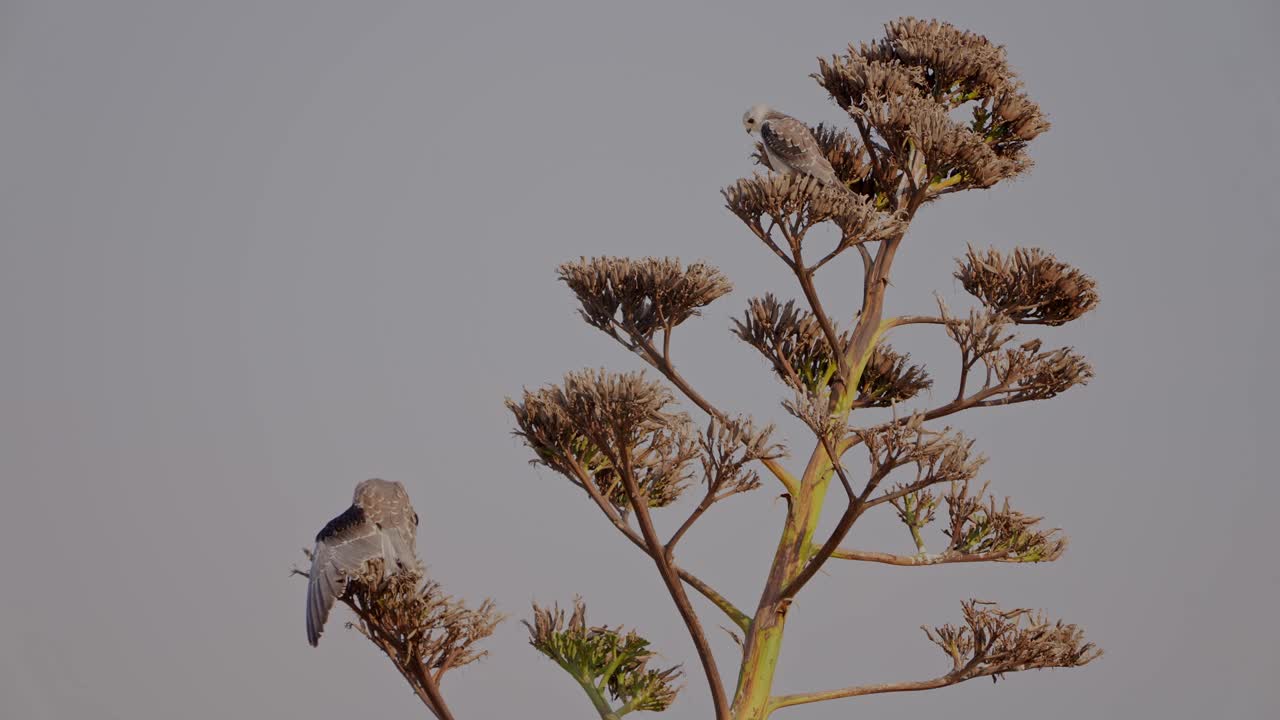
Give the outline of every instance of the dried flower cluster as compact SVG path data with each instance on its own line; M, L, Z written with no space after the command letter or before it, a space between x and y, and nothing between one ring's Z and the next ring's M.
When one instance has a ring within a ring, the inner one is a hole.
M587 370L567 375L562 386L550 386L534 391L525 391L520 402L508 399L506 404L517 420L517 433L536 454L535 461L549 466L585 489L588 482L598 489L619 509L631 507L622 472L631 472L648 507L663 507L675 501L688 483L688 464L697 454L687 415L667 410L674 398L663 386L645 379L642 373L621 374Z
M815 79L857 123L865 145L896 168L900 176L911 181L914 186L954 190L988 186L1024 171L1032 165L1024 146L1050 126L1037 105L1026 96L1001 47L976 34L960 30L947 23L904 18L887 24L884 39L848 48L848 54L821 61ZM952 118L952 111L970 104L973 120L962 123ZM881 192L892 192L890 172L880 167Z
M854 407L887 407L909 399L932 386L932 381L923 367L909 364L910 354L895 352L890 345L882 343L874 348L861 375L859 383L859 397Z
M1070 348L1042 351L1042 342L1037 338L1009 348L1017 335L1006 331L1011 323L1008 317L998 311L971 309L968 320L961 321L951 318L944 304L939 302L947 333L960 347L964 377L980 361L987 369L983 390L986 395L1000 395L998 399L982 401L983 405L1012 403L1051 398L1076 385L1085 385L1093 376L1092 368L1085 358Z
M476 647L476 643L490 636L504 618L488 598L475 609L441 592L438 582L428 581L415 573L399 572L380 582L373 580L381 575L381 567L372 567L369 575L351 583L344 599L356 612L359 619L353 626L376 643L386 642L399 651L403 662L419 662L433 674L436 683L446 671L473 663L488 653Z
M793 300L783 305L770 293L763 298L750 298L743 320L734 319L733 332L741 339L756 349L768 359L779 378L795 390L815 394L828 385L837 369L836 360L817 320L811 313L798 307ZM839 338L842 344L848 344L847 335L843 334Z
M648 339L658 330L669 329L698 314L699 310L732 291L732 286L717 268L701 262L692 263L685 269L676 258L638 258L598 257L562 264L558 269L559 278L567 284L581 302L581 315L590 324L612 334L616 325L631 334Z
M982 497L985 492L986 484L975 496L969 493L969 482L953 483L946 500L948 506L949 526L943 531L951 541L946 552L990 556L992 560L1007 562L1048 562L1058 559L1065 550L1068 542L1058 529L1043 529L1036 527L1043 518L1030 516L1011 509L1007 497L1000 507L992 495L985 504Z
M807 425L817 440L801 474L786 467L770 426L761 428L709 401L678 371L670 351L672 330L732 289L727 279L712 266L666 258L584 258L559 266L559 276L576 295L583 319L636 353L708 418L702 431L672 405L673 393L640 375L586 370L506 403L535 460L563 474L587 493L613 526L652 560L693 641L718 719L763 718L783 707L864 695L930 689L1017 670L1084 665L1100 655L1079 629L1025 610L1004 611L978 600L964 603L964 623L925 630L953 661L952 670L939 678L782 695L772 689L789 607L831 558L908 567L948 563L1053 561L1068 545L1061 532L989 495L977 476L987 459L959 432L924 427L929 421L976 408L1050 398L1093 377L1089 364L1070 348L1043 351L1041 341L1018 338L1015 324L1059 326L1089 312L1098 302L1094 280L1038 249L967 251L955 276L982 304L955 318L939 298L939 316L889 315L892 272L909 224L923 205L947 193L990 186L1031 168L1026 145L1050 126L1009 65L1003 47L942 22L904 18L888 24L883 38L820 61L816 79L853 122L850 131L819 125L810 129L840 184L777 171L760 143L754 161L771 172L738 180L722 191L726 205L791 272L804 300L782 302L772 294L751 299L732 332L763 355L795 397L783 406ZM604 720L638 710L663 710L673 701L679 669L651 670L648 643L633 632L589 626L579 599L571 612L534 606L529 642L576 679ZM779 482L788 500L781 537L754 616L676 561L679 542L717 501L760 487L764 471ZM900 416L899 407L934 387L925 367L881 341L884 333L907 325L932 326L958 344L961 368L953 399ZM917 552L908 555L842 547L858 518L880 505L890 505L910 531ZM741 630L739 680L730 693L688 590L696 591ZM816 274L848 249L861 259L860 289L861 307L826 310ZM700 469L705 493L669 535L648 510L675 503ZM941 516L946 546L939 554L926 552L923 531ZM832 526L827 489L837 476L848 500ZM851 412L892 407L892 419L858 428ZM860 444L871 467L860 479L845 459ZM832 249L827 227L815 234L827 244L815 253L809 231L828 222L839 233ZM843 330L833 318L854 317Z
M1098 301L1094 280L1077 269L1038 249L1017 248L1007 257L993 248L982 254L970 247L964 259L958 261L959 268L955 274L968 292L980 299L985 306L1006 316L1014 323L1027 324L1062 325L1083 315L1093 309Z
M530 633L530 644L555 662L578 681L595 701L602 702L605 690L621 707L609 710L613 717L620 717L632 711L663 711L672 703L680 689L672 684L683 675L679 666L660 670L647 667L654 655L649 649L649 642L633 631L623 633L622 628L588 627L586 620L586 607L580 598L575 598L573 614L567 618L564 611L557 605L552 608L542 608L534 604L533 623L524 622Z
M814 178L795 175L774 175L762 176L757 174L749 178L744 178L722 191L727 207L763 239L769 235L765 222L782 228L794 252L808 229L824 222L832 222L842 231L842 246L848 247L860 243L878 241L902 232L902 222L890 214L877 210L872 202L858 195L826 186Z
M916 480L904 486L902 494L941 483L965 482L974 478L988 459L983 455L973 453L974 441L947 428L937 431L923 428L923 417L917 415L902 423L893 423L875 428L856 430L855 433L865 445L873 473L913 463L917 468Z
M1060 621L1051 623L1041 614L1024 609L1002 610L987 602L971 600L963 603L964 625L959 627L948 624L933 629L923 628L929 639L945 651L953 662L952 675L962 679L984 676L1000 677L1003 673L1032 669L1083 666L1102 655L1102 651L1084 640L1084 633L1078 626Z
M699 434L700 457L704 479L707 485L710 502L715 502L735 494L756 489L761 484L756 470L748 468L749 464L758 460L782 457L786 453L783 447L770 441L774 429L772 425L757 430L750 418L742 418L724 422L711 418L705 431Z
M1002 386L1010 388L1005 401L1009 402L1048 399L1076 385L1085 385L1093 376L1093 371L1088 361L1070 348L1063 348L1041 352L1041 340L1027 341L1015 349L1007 349L993 357L990 363Z

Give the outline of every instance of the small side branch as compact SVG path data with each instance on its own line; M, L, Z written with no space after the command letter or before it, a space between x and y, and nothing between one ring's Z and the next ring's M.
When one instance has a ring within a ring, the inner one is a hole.
M941 553L909 555L900 555L881 552L847 549L841 548L833 552L831 557L838 559L869 562L908 567L928 566L953 563L996 562L1023 562L1013 557L1013 552L1009 550L984 553L964 553L949 551Z
M842 689L810 693L804 693L776 696L770 700L770 709L774 710L803 704L875 694L929 690L953 685L979 675L966 676L953 673L929 680L874 684L849 687Z
M636 347L641 357L665 377L691 402L700 408L703 412L721 422L730 422L730 417L696 391L678 371L671 360L669 353L659 353L651 341L636 337ZM799 482L776 458L766 457L758 459L784 487L791 494L798 492Z
M601 493L582 468L578 467L574 470L579 476L578 486L582 487L620 533L641 550L652 556L652 550L641 535L616 510ZM687 583L723 612L743 633L750 629L751 618L720 593L696 575L680 567L672 560L670 564L683 582Z
M686 625L706 675L717 720L729 720L729 705L715 659L698 617L684 591L683 584L666 553L654 527L648 510L647 499L643 494L636 479L629 448L626 444L620 442L621 454L621 473L627 495L634 510L646 546L659 571L677 609Z

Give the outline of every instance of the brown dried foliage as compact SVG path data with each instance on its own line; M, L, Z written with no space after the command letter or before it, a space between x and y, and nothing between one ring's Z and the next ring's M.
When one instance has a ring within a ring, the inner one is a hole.
M1059 558L1066 549L1068 542L1059 529L1044 529L1037 527L1043 518L1027 515L1012 509L1007 497L999 507L993 494L984 504L985 483L975 496L970 494L970 484L967 480L952 484L949 494L945 497L948 507L949 524L943 531L950 540L947 553L990 556L992 560L1006 562L1050 562Z
M544 464L565 475L577 485L592 481L619 510L630 507L621 473L629 466L649 507L663 507L674 502L689 483L688 463L698 454L687 415L667 410L674 397L660 384L646 380L641 373L622 374L588 370L568 374L562 386L550 386L534 391L525 391L520 402L509 399L505 402L517 420L517 433L536 454L534 462Z
M955 276L969 293L980 299L985 306L1001 313L1015 323L1058 326L1084 315L1097 305L1098 297L1094 280L1077 269L1036 248L1017 248L1007 257L994 248L980 254L970 246L964 259L959 260Z
M910 399L932 386L932 380L922 366L908 364L911 356L906 353L897 353L887 344L881 343L874 348L861 375L859 383L859 397L854 407L887 407Z
M941 483L965 482L974 478L987 459L984 455L973 453L974 441L959 433L953 433L949 427L937 432L923 427L923 416L917 415L903 423L896 423L869 429L859 429L854 431L866 448L873 472L894 468L908 464L915 464L917 469L916 480L902 487L909 492Z
M892 162L901 176L911 176L913 152L922 152L928 183L941 183L948 191L987 186L1025 171L1032 165L1024 146L1050 126L1037 105L1026 96L1015 73L1009 68L1004 49L973 33L962 31L945 22L904 18L888 23L884 39L849 47L848 54L820 60L815 79L860 126L865 144L881 141L873 148ZM962 123L952 118L952 111L968 105L973 119ZM886 193L896 192L896 182L886 175L879 190Z
M710 503L719 501L732 495L757 489L760 485L760 479L756 470L746 467L756 460L778 458L785 455L785 448L771 441L774 425L769 425L758 430L750 418L738 418L728 422L721 422L712 417L707 427L699 436L700 458Z
M442 592L439 584L411 572L400 572L380 581L381 569L375 561L369 573L351 583L343 599L356 613L359 620L351 625L377 644L387 643L398 651L397 663L405 666L416 661L432 673L437 684L444 672L470 664L484 657L488 653L475 644L491 635L504 616L497 612L492 600L486 598L477 608L468 608L465 603Z
M596 257L562 264L558 270L559 278L569 286L581 303L581 315L590 324L612 334L615 324L647 340L658 330L671 328L698 314L699 310L732 291L732 284L714 267L698 261L684 268L678 259L649 257L640 259L609 257Z
M843 246L882 240L902 232L902 222L891 215L877 210L872 202L858 195L827 186L814 178L796 175L755 175L750 178L744 178L722 191L728 208L761 237L768 234L764 221L785 228L796 244L814 225L830 221L841 229Z
M929 639L945 651L952 660L953 669L950 675L959 679L987 676L998 678L1004 673L1032 669L1084 666L1102 655L1102 651L1084 640L1084 631L1075 625L1048 621L1043 614L1024 609L1002 610L991 603L971 599L963 604L964 626L947 625L931 629L922 627Z
M836 370L836 359L815 316L792 301L782 304L770 293L763 298L751 298L742 320L734 319L733 333L757 350L769 360L778 376L793 389L811 394L818 394L830 382ZM841 334L837 339L847 347L848 334Z
M1016 402L1047 399L1055 396L1076 385L1085 385L1093 376L1092 368L1085 358L1068 347L1041 352L1041 340L1036 339L1023 343L1017 348L1008 348L990 358L989 365L999 379L1001 385L1010 389L1004 402Z

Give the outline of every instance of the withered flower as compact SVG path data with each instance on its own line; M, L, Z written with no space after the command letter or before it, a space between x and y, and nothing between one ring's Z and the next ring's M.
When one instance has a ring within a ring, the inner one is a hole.
M974 478L988 459L983 455L973 453L974 441L948 427L938 431L923 428L923 416L915 415L907 421L854 431L865 445L873 470L890 469L909 464L917 465L917 479L904 487L913 491L941 483L963 482Z
M939 21L924 21L908 17L887 24L884 39L849 47L847 55L820 60L815 79L858 124L864 146L869 144L916 186L929 185L926 200L940 192L987 187L1028 170L1032 165L1024 146L1050 126L1039 107L1027 97L1015 73L1009 67L1004 49L978 35ZM952 118L952 110L971 105L972 121L964 123ZM896 192L896 188L882 187L881 192Z
M549 386L536 391L525 391L520 401L505 401L518 423L516 432L536 454L534 462L544 464L561 473L590 493L598 491L614 506L624 510L630 506L623 474L629 469L648 507L663 507L675 501L689 482L688 463L698 454L687 415L666 409L674 401L670 391L660 384L646 380L641 372L624 374L587 370L567 375L562 386Z
M1077 667L1085 665L1101 656L1103 651L1084 641L1084 633L1078 626L1060 621L1051 623L1043 614L1024 609L1001 610L992 603L971 599L963 604L964 626L945 625L932 629L922 627L929 639L947 653L953 664L952 676L959 679L987 676L998 678L1004 673L1032 669Z
M1095 281L1077 269L1036 248L1016 248L1012 254L1007 256L993 248L982 254L969 246L966 256L959 260L955 276L969 293L981 300L984 305L1020 324L1062 325L1081 316L1096 307L1098 300Z
M903 223L891 214L879 211L871 201L860 195L824 185L817 179L805 176L772 174L741 179L722 191L727 207L762 239L768 234L766 223L785 228L796 245L806 232L819 223L832 222L842 231L842 243L850 246L858 243L880 241L901 232Z
M599 707L606 691L621 707L609 709L613 718L634 711L662 711L671 705L680 689L672 684L682 676L680 665L660 670L648 668L655 654L649 650L649 641L632 631L623 632L622 628L588 627L586 620L586 606L580 598L575 598L573 614L567 618L564 611L558 605L546 609L533 604L533 623L524 622L530 633L530 645L555 662L578 682Z
M590 324L612 334L615 324L647 340L657 331L671 328L698 314L699 310L732 291L732 284L714 267L698 261L684 268L678 259L649 257L638 259L611 257L596 257L562 264L558 270L559 278L567 284L581 303L581 315Z
M757 460L778 458L785 454L785 448L770 441L775 426L769 425L757 430L751 418L738 418L725 422L711 418L705 431L699 434L700 457L711 503L738 493L751 491L759 487L760 481L757 471L747 468L748 464Z
M855 406L868 407L887 407L909 399L932 386L932 380L922 366L910 365L910 354L898 354L889 345L882 343L874 348L859 380L859 397Z
M492 600L486 599L476 608L470 608L463 602L443 593L438 583L409 572L397 573L380 582L372 578L381 577L381 568L373 568L370 575L350 583L345 601L356 610L359 620L351 625L367 637L389 642L408 658L417 658L434 675L437 682L446 671L473 663L488 654L475 644L490 636L505 616L497 612Z
M1010 390L1005 402L1048 399L1055 396L1076 385L1085 385L1093 376L1092 367L1085 358L1068 347L1041 352L1041 340L1031 340L1015 348L1008 348L986 360L1003 385L1008 385Z
M885 39L861 46L860 52L869 58L883 62L896 61L907 67L920 69L926 88L939 98L959 92L990 96L1017 83L1016 75L1009 66L1004 47L993 44L985 37L972 32L961 30L947 22L903 17L885 24Z
M851 45L847 56L834 56L829 60L819 58L819 72L813 76L842 109L864 111L877 102L883 102L886 98L916 94L925 81L924 73L917 68L904 65L895 59L881 60L869 55L867 45L860 48Z
M1066 549L1068 542L1059 529L1042 529L1037 526L1043 518L1030 516L1011 509L1007 497L1002 506L997 506L994 495L984 504L985 485L974 495L969 494L969 481L952 483L950 493L945 497L948 507L949 525L944 531L950 541L947 553L991 555L993 560L1004 562L1048 562L1058 559Z
M831 382L837 370L837 361L815 316L790 301L783 305L770 293L763 298L750 298L743 320L733 320L735 326L732 331L741 339L759 351L770 361L779 378L793 388L811 394L817 394ZM841 334L838 339L842 344L840 351L844 351L848 341L848 334Z

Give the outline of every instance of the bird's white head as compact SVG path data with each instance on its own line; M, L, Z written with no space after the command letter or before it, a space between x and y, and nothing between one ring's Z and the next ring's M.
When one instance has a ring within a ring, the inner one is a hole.
M763 123L774 112L772 108L765 104L755 104L743 116L742 121L744 128L748 134L758 134Z

